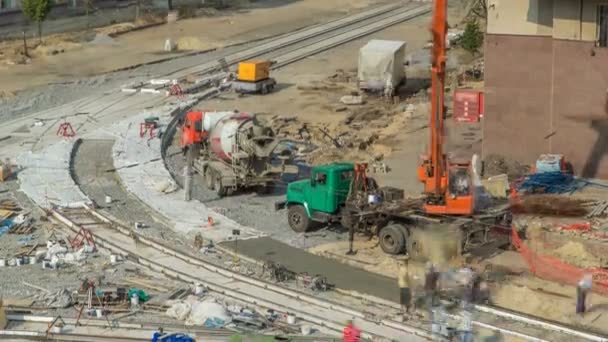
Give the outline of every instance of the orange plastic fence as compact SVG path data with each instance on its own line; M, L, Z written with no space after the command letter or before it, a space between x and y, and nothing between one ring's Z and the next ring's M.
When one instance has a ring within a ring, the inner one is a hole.
M526 262L531 272L536 276L545 279L571 285L576 285L582 279L585 274L591 274L593 278L593 282L592 291L603 294L608 294L608 271L600 268L591 268L585 269L566 263L560 259L555 257L539 255L530 250L523 242L514 227L512 229L512 242L515 247L520 253Z

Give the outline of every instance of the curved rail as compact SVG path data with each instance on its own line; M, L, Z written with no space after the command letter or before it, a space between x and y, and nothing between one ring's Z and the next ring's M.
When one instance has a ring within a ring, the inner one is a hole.
M74 214L79 215L85 214L99 222L101 226L91 229L98 243L103 247L125 256L141 265L164 274L175 279L191 283L199 282L204 284L212 291L245 303L286 312L292 312L302 319L333 331L341 331L344 317L355 318L370 338L393 338L395 331L427 339L432 338L426 330L389 319L378 317L330 300L317 298L308 294L257 279L252 278L205 261L143 236L138 236L137 241L142 244L153 249L160 260L171 258L196 267L196 269L207 272L207 276L199 271L196 275L181 267L169 267L137 252L120 246L116 241L111 241L108 236L115 237L117 232L124 236L131 234L131 230L116 223L86 205L82 210L51 211L54 217L76 233L79 224L68 217ZM493 317L489 319L473 321L474 325L531 341L556 341L556 338L546 337L547 333L567 338L578 337L591 341L604 342L608 340L604 337L581 331L572 328L523 315L503 311L478 305L477 310ZM520 325L523 323L528 329L534 331L534 335L487 321L496 321L498 318L512 321ZM398 309L397 304L366 298L365 299L387 309ZM303 310L297 308L306 304L316 310ZM110 230L110 234L100 234L101 229ZM229 279L230 286L226 286L225 279ZM294 306L290 302L300 303Z
M96 244L141 265L172 278L191 283L202 283L211 291L242 302L282 312L291 312L301 319L334 332L341 332L345 320L356 318L358 323L366 333L366 337L371 339L415 337L429 340L432 336L424 330L387 319L370 318L368 314L334 302L319 299L301 292L251 278L193 257L142 236L137 237L137 247L125 236L131 236L128 228L121 226L88 207L83 210L67 209L61 212L53 209L49 212L53 217L75 233L80 229L76 219L71 219L70 216L93 218L101 223L94 227L88 226L95 238ZM141 246L150 247L151 251L143 251ZM122 235L116 240L116 232ZM153 258L147 255L156 255Z

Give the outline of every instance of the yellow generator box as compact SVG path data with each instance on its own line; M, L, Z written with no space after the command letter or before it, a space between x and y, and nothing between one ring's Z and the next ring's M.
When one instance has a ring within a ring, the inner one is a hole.
M242 81L255 82L268 78L269 76L271 61L247 61L239 63L238 68L238 80Z

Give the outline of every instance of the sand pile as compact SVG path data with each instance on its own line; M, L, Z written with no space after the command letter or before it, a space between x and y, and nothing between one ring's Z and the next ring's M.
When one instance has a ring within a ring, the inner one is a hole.
M208 49L212 47L210 44L202 42L201 40L195 37L182 37L177 40L176 45L178 50L186 51L191 50L204 50Z
M573 311L573 306L569 306L568 300L564 300L560 298L550 298L553 300L548 300L543 296L527 287L508 284L509 285L503 285L497 288L492 295L492 301L501 307L514 310L525 313L531 314L551 320L559 321L563 321L568 318L566 314Z
M600 263L599 259L585 249L585 248L582 244L577 242L570 241L558 249L553 251L553 255L559 258L565 262L582 268L599 267Z

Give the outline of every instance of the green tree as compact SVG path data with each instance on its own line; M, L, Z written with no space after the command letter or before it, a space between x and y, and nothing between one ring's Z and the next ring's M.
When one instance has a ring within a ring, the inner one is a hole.
M51 0L22 0L21 5L23 14L32 21L36 22L38 25L38 34L40 42L42 41L41 35L42 33L42 23L46 18L50 11L52 7Z
M466 50L472 53L477 53L483 44L484 34L480 29L478 22L473 20L469 20L466 25L462 36L459 41L459 45L463 47Z

